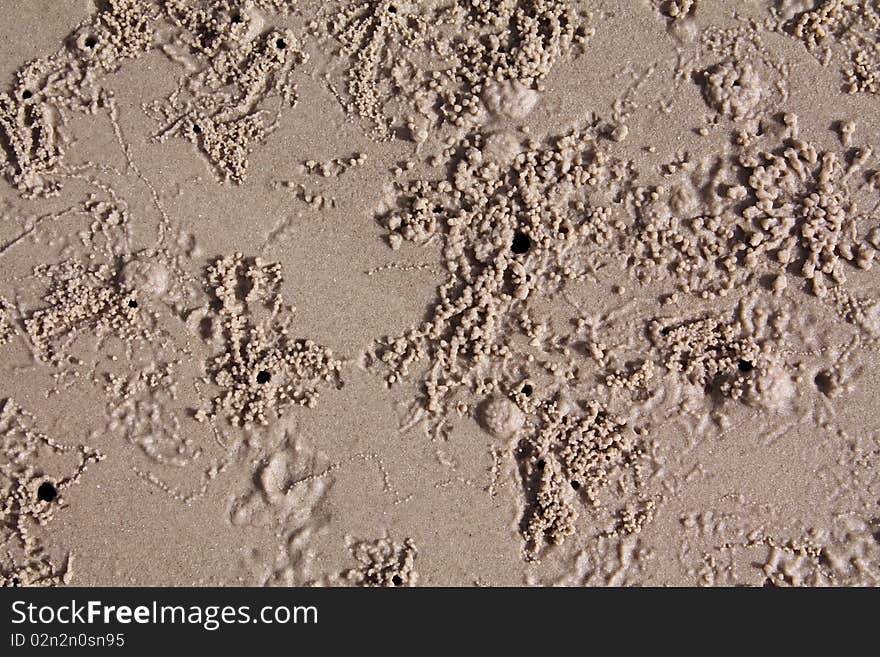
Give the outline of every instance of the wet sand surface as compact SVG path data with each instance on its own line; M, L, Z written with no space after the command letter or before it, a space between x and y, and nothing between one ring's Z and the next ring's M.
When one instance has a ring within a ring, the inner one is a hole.
M880 243L880 3L843 0L775 2L487 0L214 0L0 0L0 510L0 582L4 585L222 585L489 586L498 585L851 586L880 584L880 408L878 370L880 283L873 265Z

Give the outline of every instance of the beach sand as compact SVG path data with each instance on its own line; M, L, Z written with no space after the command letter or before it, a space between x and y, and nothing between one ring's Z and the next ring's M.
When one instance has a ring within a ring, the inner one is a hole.
M710 586L851 586L880 584L880 301L874 260L880 244L880 3L851 1L563 0L0 0L0 479L1 585Z

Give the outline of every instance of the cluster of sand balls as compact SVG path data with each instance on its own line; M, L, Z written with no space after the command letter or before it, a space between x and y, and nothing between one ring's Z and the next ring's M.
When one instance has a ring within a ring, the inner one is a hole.
M387 537L372 541L354 541L350 546L350 551L359 565L343 574L347 582L358 586L379 587L402 587L415 586L418 581L418 574L415 568L415 561L418 555L417 547L412 539L406 539L402 544Z
M405 124L415 142L424 142L432 128L447 124L468 130L484 120L487 108L514 112L514 116L523 116L537 99L533 92L556 64L589 38L592 33L585 20L566 2L559 0L536 0L526 3L506 1L490 2L457 0L435 8L385 0L345 5L329 9L328 34L341 45L341 54L350 60L344 94L333 88L349 113L369 121L376 139L390 140L395 128ZM425 57L440 58L448 64L440 69L421 69L414 63ZM501 102L508 93L527 106L519 110ZM403 110L393 107L403 98L407 100Z
M267 424L272 415L280 415L289 405L314 406L324 385L341 387L341 361L335 359L331 350L310 340L293 337L292 323L294 310L285 304L280 292L281 270L277 263L266 263L259 259L245 259L241 253L218 259L208 267L205 287L214 301L207 307L204 315L214 326L217 353L209 361L207 367L210 380L218 389L209 409L201 409L196 416L200 421L220 414L236 425ZM243 290L242 281L248 281Z

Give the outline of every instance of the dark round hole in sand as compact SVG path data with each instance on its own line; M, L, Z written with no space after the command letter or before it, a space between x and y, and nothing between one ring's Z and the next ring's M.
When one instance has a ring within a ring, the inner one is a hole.
M511 251L515 254L523 254L527 253L531 245L531 240L528 235L522 232L517 232L514 236L511 246Z
M287 44L286 45L286 41L282 38L278 38L276 41L276 45L278 49L285 49Z
M546 467L546 463L544 459L540 459L537 463L537 465L538 469L542 470Z
M194 124L192 129L195 134L201 134L202 130L202 129L198 124Z
M257 383L264 384L268 383L271 379L271 375L267 370L262 370L258 372L256 379Z
M138 303L136 300L132 299L128 301L128 307L133 309L138 307Z
M397 13L397 9L396 6L392 5L389 5L388 8L388 12L393 14Z
M817 373L814 378L814 382L820 392L830 397L833 393L835 388L835 383L831 373L826 370L824 370Z
M579 482L573 479L570 483L572 489L576 491L579 490L580 486L581 486Z
M399 586L403 584L403 580L401 576L399 575L394 575L392 578L392 582L395 586Z
M236 13L231 16L231 22L235 23L239 23L242 22L242 18L240 14Z
M521 389L522 393L526 396L531 396L532 392L533 392L533 388L531 384L526 383Z
M45 502L53 502L57 497L57 491L55 486L51 482L47 481L40 484L37 493L38 499Z
M739 371L745 373L751 372L755 368L752 362L743 359L739 361L738 366Z
M97 45L97 41L95 37L90 36L85 39L83 43L84 43L85 47L89 48L93 48Z
M25 100L30 99L33 95L32 91L25 89L22 93L22 98Z

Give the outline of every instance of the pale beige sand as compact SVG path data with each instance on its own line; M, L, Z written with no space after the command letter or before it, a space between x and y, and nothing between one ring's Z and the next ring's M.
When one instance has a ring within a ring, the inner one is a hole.
M880 431L877 372L880 307L874 258L880 246L880 2L829 1L345 0L1 0L0 5L0 203L0 508L3 514L0 580L4 585L877 585L880 578Z

